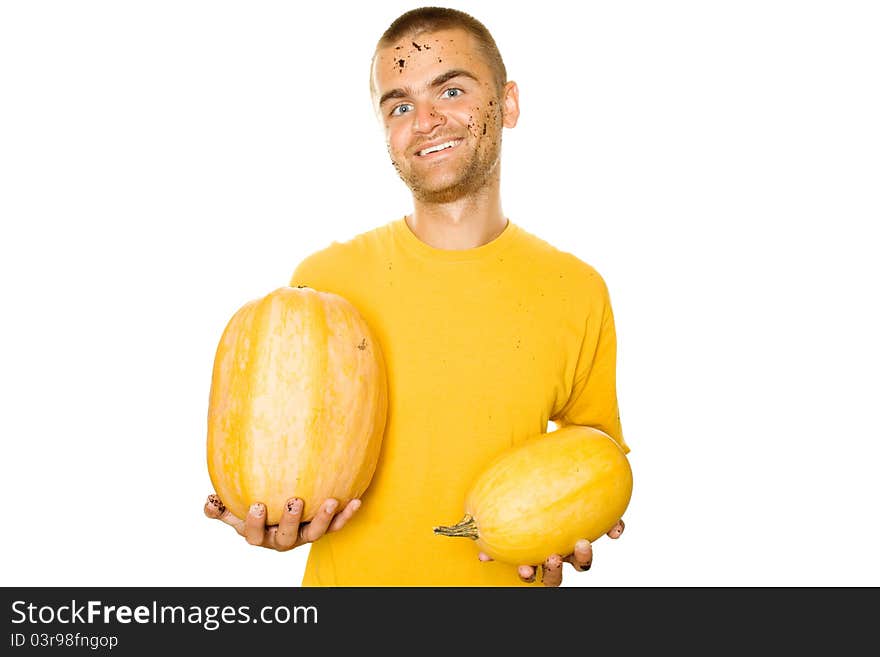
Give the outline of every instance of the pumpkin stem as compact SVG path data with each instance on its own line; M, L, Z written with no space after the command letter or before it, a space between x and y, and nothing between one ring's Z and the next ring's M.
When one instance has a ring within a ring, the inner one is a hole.
M466 514L463 519L453 526L438 526L433 529L435 534L452 537L467 537L476 540L479 536L476 524L472 516Z

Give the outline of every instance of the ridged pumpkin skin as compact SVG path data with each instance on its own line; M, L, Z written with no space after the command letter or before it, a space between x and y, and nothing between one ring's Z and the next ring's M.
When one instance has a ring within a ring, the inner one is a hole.
M295 496L304 500L303 521L310 520L324 500L331 497L339 499L339 508L364 493L375 472L386 422L387 392L385 364L377 341L362 316L350 302L340 296L303 287L282 287L241 307L232 317L223 332L215 355L208 411L207 457L210 479L218 496L233 514L244 519L252 503L263 502L267 508L267 524L278 524L286 500Z
M583 538L594 541L609 531L622 518L631 498L633 480L629 461L617 443L602 431L589 427L570 425L545 434L534 437L507 450L489 463L473 482L465 497L465 518L456 526L435 528L435 532L449 536L467 536L474 539L478 548L496 560L516 565L538 565L553 553L565 556L573 552L576 541Z

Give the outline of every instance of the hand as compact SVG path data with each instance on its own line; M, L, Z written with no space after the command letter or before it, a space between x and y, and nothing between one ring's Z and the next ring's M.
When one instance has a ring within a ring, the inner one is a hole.
M244 520L233 515L224 505L216 494L210 494L204 507L204 514L210 518L221 520L231 526L251 544L279 551L286 551L302 545L316 541L326 533L340 530L345 525L362 503L357 499L351 500L342 511L334 515L339 501L331 498L325 501L321 508L311 521L301 523L303 504L301 500L292 497L288 502L278 525L265 526L265 506L261 503L253 504Z
M561 585L562 579L562 567L564 562L569 562L577 571L582 572L590 569L593 557L591 542L585 539L581 539L575 544L574 552L564 557L555 554L548 557L541 566L542 576L541 580L544 586L557 587ZM519 565L518 570L518 575L523 582L529 583L534 582L537 574L537 567L532 565ZM613 539L618 539L624 530L624 523L621 518L606 535ZM481 551L477 557L482 561L491 561L492 557Z

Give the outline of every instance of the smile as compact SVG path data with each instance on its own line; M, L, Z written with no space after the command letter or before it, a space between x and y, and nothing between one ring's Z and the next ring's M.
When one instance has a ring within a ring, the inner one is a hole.
M429 147L417 152L416 155L420 157L425 157L430 155L436 153L454 148L462 142L462 139L455 139Z

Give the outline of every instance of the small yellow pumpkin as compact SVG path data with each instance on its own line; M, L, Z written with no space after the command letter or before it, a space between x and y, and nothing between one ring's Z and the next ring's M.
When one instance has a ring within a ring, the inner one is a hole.
M466 537L473 539L479 549L496 560L516 565L538 565L553 553L565 556L573 552L576 541L585 538L592 542L608 532L622 518L631 498L633 479L629 461L620 446L606 433L591 427L568 425L551 432L530 438L503 452L490 462L474 480L465 497L464 518L456 525L435 527L434 532L443 536Z
M303 520L309 521L326 498L337 498L340 508L366 491L377 464L386 421L387 403L386 368L379 345L367 323L351 302L341 296L304 287L285 286L245 304L232 316L224 330L215 355L208 411L207 459L210 478L217 494L234 515L244 518L253 502L263 502L267 509L267 524L277 524L287 499L297 496L304 501Z

